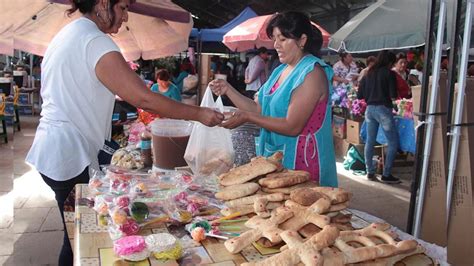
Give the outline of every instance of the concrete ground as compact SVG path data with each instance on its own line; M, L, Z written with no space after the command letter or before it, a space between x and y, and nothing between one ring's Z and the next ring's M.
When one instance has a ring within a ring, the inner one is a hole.
M13 265L17 266L32 265L56 265L63 235L61 219L54 198L54 193L43 182L39 174L27 164L24 160L33 140L39 117L21 116L21 131L13 133L12 127L8 127L9 139L8 144L0 144L0 265ZM378 182L369 181L363 176L356 176L344 170L340 160L338 168L340 187L347 189L353 193L350 207L366 212L383 219L402 230L406 228L408 208L410 194L408 190L412 167L397 167L393 174L403 179L403 183L399 185L388 185Z

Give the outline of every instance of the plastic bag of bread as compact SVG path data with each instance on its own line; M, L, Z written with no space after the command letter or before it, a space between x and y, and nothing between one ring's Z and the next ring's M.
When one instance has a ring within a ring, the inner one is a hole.
M195 123L185 152L184 158L194 173L199 176L205 176L218 175L228 171L233 167L234 157L234 150L230 130L220 127L208 127L200 123ZM214 100L210 88L208 87L204 95L201 105L201 107L209 107L223 112L224 108L221 98L219 96L215 102Z
M127 148L122 148L116 151L113 155L111 161L111 165L116 166L127 169L140 169L144 167L143 161L142 161L140 152L141 151L130 148L126 147Z

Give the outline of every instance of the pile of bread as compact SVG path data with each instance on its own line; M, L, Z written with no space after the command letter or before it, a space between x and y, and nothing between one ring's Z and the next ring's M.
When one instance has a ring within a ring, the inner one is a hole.
M228 251L235 254L255 242L266 247L287 244L281 248L282 252L256 264L263 265L294 265L301 262L307 265L340 265L364 262L370 265L390 265L405 257L425 251L414 240L395 242L396 236L388 232L389 225L375 224L367 228L354 231L350 223L351 215L339 212L348 207L350 193L340 188L318 187L316 183L309 181L309 173L301 171L284 170L281 165L282 153L277 153L268 158L256 157L248 164L231 169L228 173L220 175L219 181L223 188L215 197L226 201L227 208L221 211L223 215L239 214L244 215L252 213L256 214L244 224L250 229L237 237L225 241L225 246Z

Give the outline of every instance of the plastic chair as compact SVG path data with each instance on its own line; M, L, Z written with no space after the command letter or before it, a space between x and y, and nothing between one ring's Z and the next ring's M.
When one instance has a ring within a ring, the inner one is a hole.
M18 102L20 90L18 86L14 86L13 91L14 89L14 95L13 99L15 116L14 115L13 125L13 129L15 132L15 125L17 129L19 131L21 131L20 122L19 109Z

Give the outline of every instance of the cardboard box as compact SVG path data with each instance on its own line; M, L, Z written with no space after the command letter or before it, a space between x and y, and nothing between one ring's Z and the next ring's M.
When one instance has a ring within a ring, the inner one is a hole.
M346 121L346 128L347 136L346 138L348 142L355 144L362 144L363 142L360 136L360 130L362 126L363 122L359 121L356 121L348 119Z
M452 265L474 265L474 184L472 178L474 171L473 167L474 163L474 127L462 127L459 145L457 164L455 170L451 208L449 219L448 236L448 244L447 248L448 262ZM474 105L469 103L474 102L474 78L468 78L467 80L462 123L474 122Z
M333 115L332 128L333 126L333 135L338 138L345 139L346 137L346 122L345 118L337 116L338 115Z
M335 153L336 157L343 160L347 153L348 147L349 147L349 143L344 139L336 137L333 138Z
M447 220L443 217L447 217L446 210L446 187L447 167L448 163L446 153L447 155L446 131L447 125L446 116L436 116L435 120L431 151L429 159L425 198L424 200L420 234L420 238L428 242L442 246L446 246L447 242ZM446 81L447 77L446 72L440 74L439 87L436 112L447 112L447 106L448 90L446 87ZM419 111L421 91L421 86L419 91L413 92L414 112ZM431 80L429 86L431 87Z

